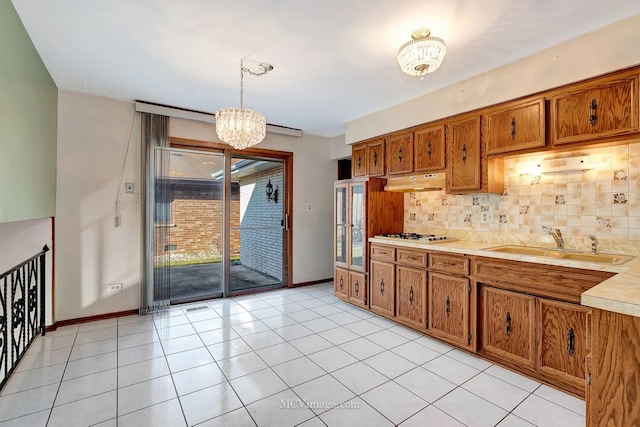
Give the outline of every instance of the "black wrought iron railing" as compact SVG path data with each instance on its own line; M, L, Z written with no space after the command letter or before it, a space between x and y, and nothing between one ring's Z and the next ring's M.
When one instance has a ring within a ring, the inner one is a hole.
M45 255L49 248L45 245L41 252L26 260L0 276L0 377L2 381L0 385L0 390L2 389L31 344L39 333L45 336Z

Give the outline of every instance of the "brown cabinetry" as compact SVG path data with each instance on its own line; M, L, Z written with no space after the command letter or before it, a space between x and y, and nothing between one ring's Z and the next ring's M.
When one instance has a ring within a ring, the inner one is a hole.
M445 128L443 123L438 125L427 125L415 130L414 135L414 172L424 172L444 170L446 166L445 147Z
M366 281L366 277L364 273L349 271L349 294L348 298L350 302L356 305L364 308L368 308L368 293Z
M551 99L551 133L554 146L558 145L635 134L639 131L639 124L638 109L639 101L638 70L626 73L599 78L578 85L570 86Z
M352 177L363 177L367 175L367 166L368 152L366 143L362 143L358 144L354 144L352 147Z
M520 103L509 104L495 111L488 112L484 117L485 121L483 129L487 155L507 153L519 150L540 147L544 147L546 142L545 135L545 101L543 97Z
M398 320L416 327L422 329L426 328L427 287L427 273L425 269L396 265L397 279L397 298L396 315Z
M431 334L466 347L470 342L470 321L469 317L470 309L470 286L468 278L451 276L440 273L430 272L429 277L429 326Z
M371 311L378 314L390 317L395 316L395 266L392 259L390 262L372 259L370 269L370 292L371 296L370 307Z
M387 137L387 156L388 174L392 175L410 173L413 171L413 132L404 132L402 133L394 134Z
M334 273L334 295L342 299L347 300L349 291L349 274L348 270L340 268L335 268Z
M377 139L368 143L367 148L367 174L370 176L380 176L385 175L385 139Z
M449 163L447 185L447 193L464 192L481 189L481 183L480 179L481 173L480 116L476 116L448 124L447 147L448 159Z

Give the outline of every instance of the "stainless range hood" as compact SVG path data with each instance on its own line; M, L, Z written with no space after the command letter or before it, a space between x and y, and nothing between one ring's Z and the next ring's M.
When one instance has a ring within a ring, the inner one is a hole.
M445 172L438 172L440 173L435 173L407 176L388 179L387 184L384 188L385 191L406 192L412 192L436 190L442 190L445 186Z

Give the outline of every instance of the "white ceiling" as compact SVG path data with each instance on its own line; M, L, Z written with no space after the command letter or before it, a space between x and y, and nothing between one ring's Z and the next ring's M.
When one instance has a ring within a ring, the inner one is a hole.
M213 112L220 108L239 106L239 60L256 71L259 62L271 63L275 70L262 77L245 76L244 107L264 112L270 124L301 129L307 133L329 136L342 135L346 122L403 102L523 57L640 12L640 1L635 0L338 0L11 0L58 88L124 100L140 100L204 112ZM397 50L418 27L430 27L433 35L444 39L447 45L447 55L441 67L421 80L403 75L395 59Z

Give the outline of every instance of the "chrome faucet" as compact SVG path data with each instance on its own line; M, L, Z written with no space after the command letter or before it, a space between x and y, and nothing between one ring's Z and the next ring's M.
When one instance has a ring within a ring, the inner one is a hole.
M548 229L548 234L550 234L554 239L556 243L557 247L558 250L563 251L565 250L564 245L564 241L560 230L558 229L552 230L554 229Z
M598 240L595 236L591 235L588 236L591 241L591 253L594 254L598 254Z

